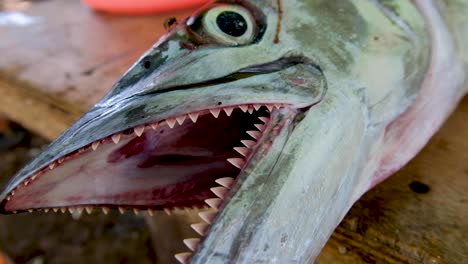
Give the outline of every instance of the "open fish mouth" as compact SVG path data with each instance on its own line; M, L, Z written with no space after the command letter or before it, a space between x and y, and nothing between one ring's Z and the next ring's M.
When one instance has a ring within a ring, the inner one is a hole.
M123 210L130 209L138 211L144 210L151 214L153 210L193 207L202 207L207 204L212 207L218 208L227 196L238 175L259 144L270 144L262 139L269 129L271 113L275 109L287 108L286 104L244 104L246 105L226 106L189 113L125 130L94 142L52 162L24 180L5 198L3 208L10 213L27 210L86 211L90 212L95 208L101 208L106 213L112 208Z

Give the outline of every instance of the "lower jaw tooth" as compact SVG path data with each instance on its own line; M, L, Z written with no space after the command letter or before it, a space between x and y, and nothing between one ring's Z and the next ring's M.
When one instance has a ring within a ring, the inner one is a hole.
M241 142L244 146L248 148L253 148L251 147L255 146L256 142L252 140L241 140Z
M200 218L206 222L206 223L211 224L212 224L213 221L217 213L218 212L209 211L205 211L207 212L200 212L199 214Z
M210 189L218 198L219 196L219 198L224 200L227 195L228 191L228 189L224 187L214 187Z
M235 179L231 177L223 177L225 178L220 178L216 180L215 181L215 182L224 187L228 189L229 189L233 186Z
M219 209L220 205L222 204L223 200L219 198L213 198L209 199L206 199L205 202L206 204L215 209Z
M164 208L164 212L169 216L172 214L171 210L167 208Z
M264 131L266 127L266 125L260 124L254 124L255 127L260 131Z
M188 252L183 252L185 253L179 253L174 256L178 262L179 261L181 264L185 264L188 263L189 258L191 257L192 253Z
M240 169L242 168L245 163L246 162L242 159L238 158L231 158L226 160L234 166Z
M149 209L147 209L148 215L150 216L154 216L154 214L153 210Z
M198 223L196 224L192 224L191 227L195 232L202 236L205 236L209 227L209 225L205 223Z
M200 239L196 238L191 238L187 239L184 239L183 241L186 246L192 251L196 251L199 245L200 241Z
M85 207L86 212L89 214L91 214L93 210L93 207Z
M109 213L110 209L106 207L103 207L101 208L104 214L107 215Z
M265 124L269 122L269 118L265 117L259 117L260 120Z
M258 131L246 131L246 133L257 140L262 136L262 133Z

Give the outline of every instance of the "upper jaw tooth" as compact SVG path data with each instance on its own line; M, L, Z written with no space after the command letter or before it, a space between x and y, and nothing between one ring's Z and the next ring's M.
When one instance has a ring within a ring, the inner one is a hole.
M121 136L121 134L115 134L111 137L112 139L112 141L116 144L118 144L120 140Z
M197 123L196 122L198 118L199 114L198 112L196 113L189 113L188 115L190 119L191 119L193 123Z
M176 119L179 125L182 125L185 119L186 119L186 115L181 116L177 117L176 118Z
M166 122L170 128L173 128L175 126L176 122L177 122L175 118L168 118L167 120L166 118Z
M209 110L212 115L216 118L218 118L219 115L221 110L219 109L211 109Z
M234 109L233 107L225 107L227 108L223 108L223 109L228 117L229 116L232 114L232 113Z
M248 108L248 106L244 105L239 105L239 107L244 113L247 112Z
M146 126L138 126L134 128L134 133L139 137L144 133L145 127Z

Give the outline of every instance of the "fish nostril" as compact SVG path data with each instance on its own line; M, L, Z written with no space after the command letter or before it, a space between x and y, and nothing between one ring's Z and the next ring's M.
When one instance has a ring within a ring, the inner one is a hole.
M149 69L151 66L151 61L147 60L145 62L144 60L143 66L145 69Z
M425 194L429 192L430 191L430 187L426 184L418 181L414 181L410 183L409 186L412 191L419 194Z

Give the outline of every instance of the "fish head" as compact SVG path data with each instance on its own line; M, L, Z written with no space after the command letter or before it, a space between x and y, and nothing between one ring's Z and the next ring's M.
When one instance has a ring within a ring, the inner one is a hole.
M211 227L191 259L193 263L224 263L228 260L237 263L305 263L314 259L336 226L356 199L388 174L377 174L386 149L385 140L389 126L412 104L419 93L429 62L429 42L424 20L411 2L399 2L397 6L376 1L331 1L238 0L211 2L166 34L130 68L107 95L15 176L0 195L2 212L11 212L56 208L130 208L148 210L211 206L218 213L204 216Z

